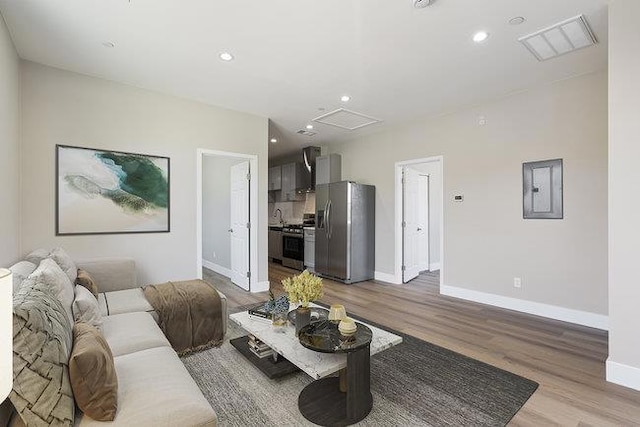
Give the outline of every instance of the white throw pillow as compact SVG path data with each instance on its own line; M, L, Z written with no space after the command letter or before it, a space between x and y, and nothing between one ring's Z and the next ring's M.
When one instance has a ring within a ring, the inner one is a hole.
M74 320L77 322L86 322L100 331L103 322L101 313L98 302L94 295L86 288L80 285L75 285L75 299L72 306L73 310Z
M47 249L41 248L33 251L25 257L25 260L30 262L36 265L37 266L39 265L41 261L49 256L49 252Z
M13 274L13 292L15 296L20 286L25 279L31 274L35 271L39 263L35 264L31 262L23 260L15 264L9 268Z
M75 263L65 250L61 247L57 247L50 252L49 257L53 259L68 276L72 284L75 283L77 276L77 267Z
M67 275L62 270L58 264L53 259L47 258L41 261L39 267L25 280L32 280L38 283L43 283L51 290L52 294L58 298L66 312L70 323L69 326L72 327L73 323L72 306L74 299L74 286Z

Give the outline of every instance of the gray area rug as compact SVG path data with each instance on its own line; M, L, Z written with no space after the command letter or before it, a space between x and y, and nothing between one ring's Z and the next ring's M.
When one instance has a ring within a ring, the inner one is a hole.
M407 335L390 330L403 337L403 343L371 357L371 385L374 402L373 409L367 418L356 425L367 426L505 426L537 388L538 384L525 378ZM227 336L222 346L184 357L183 362L216 412L221 426L313 426L300 413L297 406L298 396L303 388L312 381L305 373L299 372L280 379L270 380L230 345L228 340L247 334L230 320Z

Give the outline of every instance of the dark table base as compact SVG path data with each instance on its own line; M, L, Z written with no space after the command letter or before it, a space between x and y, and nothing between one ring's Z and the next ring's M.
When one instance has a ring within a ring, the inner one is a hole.
M336 377L324 378L313 382L304 388L299 396L298 403L300 412L307 420L322 426L346 426L359 422L369 414L372 408L373 400L370 390L370 349L368 345L364 348L347 354L346 387L346 392L340 391L340 379Z
M282 356L278 356L278 361L274 362L272 356L261 358L257 357L249 348L248 343L248 336L243 336L238 338L230 340L231 345L235 347L238 351L263 372L268 378L272 379L282 377L291 373L299 371L299 368L294 365Z

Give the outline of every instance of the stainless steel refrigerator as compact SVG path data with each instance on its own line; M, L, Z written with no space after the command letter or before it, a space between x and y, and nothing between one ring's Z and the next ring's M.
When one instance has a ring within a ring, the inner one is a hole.
M347 181L316 185L316 224L315 247L315 269L317 273L324 277L336 279L348 284L366 280L374 279L375 257L375 187Z

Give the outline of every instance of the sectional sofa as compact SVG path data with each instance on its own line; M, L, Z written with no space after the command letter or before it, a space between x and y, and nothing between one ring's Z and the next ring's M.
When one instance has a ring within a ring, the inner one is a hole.
M214 426L217 422L216 414L207 401L157 324L157 316L137 283L135 263L132 259L105 259L83 262L71 265L68 259L59 263L62 270L73 277L77 268L86 270L96 283L99 291L98 299L101 315L101 332L111 351L117 376L117 412L114 420L108 422L96 421L76 409L73 423L77 426L199 426ZM16 297L19 305L29 291L21 288L25 286L33 286L32 276L42 269L43 259L52 257L53 252L37 251L10 268L14 275L14 336L16 327ZM24 399L13 394L12 401L19 402L23 412L40 411L37 403L31 403L26 409ZM63 321L64 316L58 316L61 329L58 335L72 336L72 323ZM12 427L24 425L21 416L14 412L7 424ZM226 297L221 294L224 328L226 332L227 310ZM59 298L66 313L73 312L68 299L61 294ZM14 379L17 374L16 369L25 369L26 360L17 367L14 358ZM44 414L40 417L54 417L56 409L51 409L51 415ZM64 386L70 378L63 378L60 382Z

